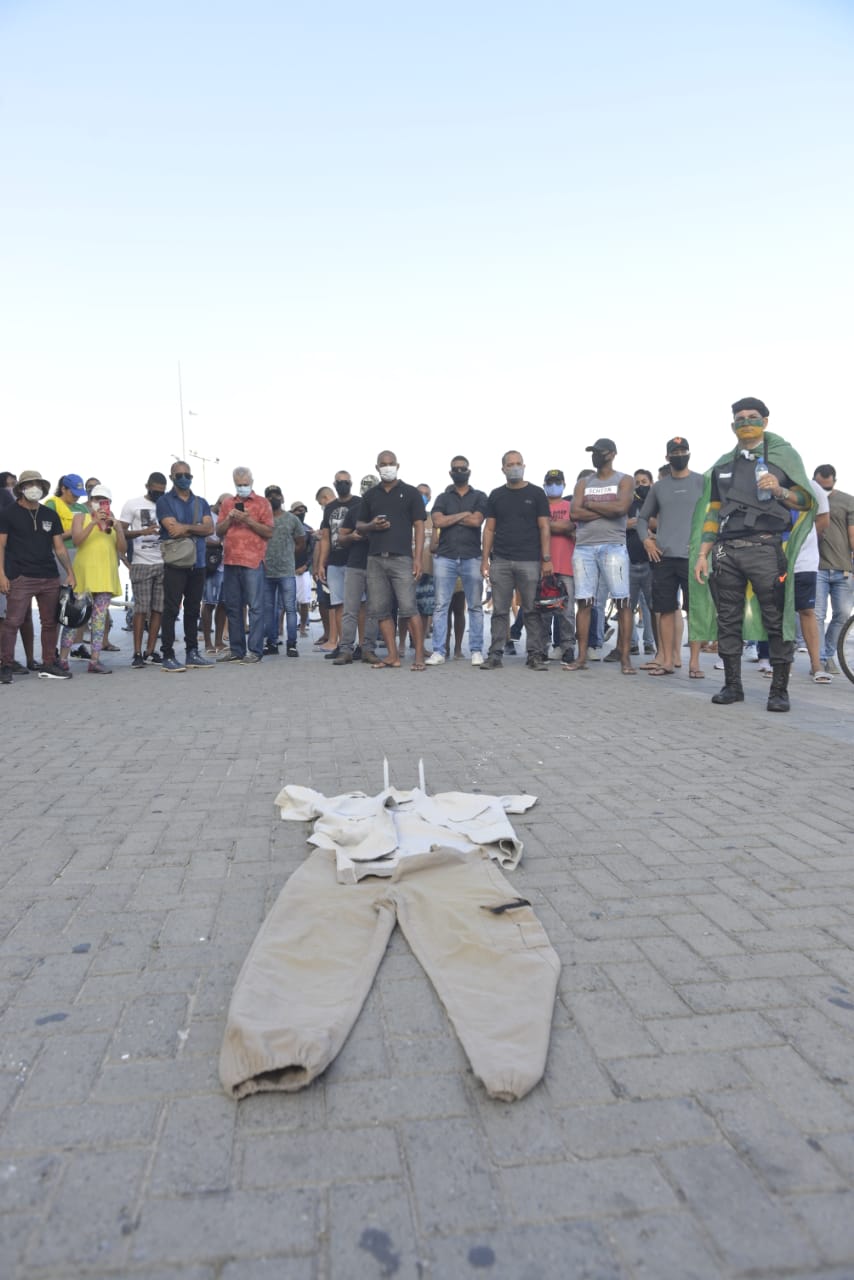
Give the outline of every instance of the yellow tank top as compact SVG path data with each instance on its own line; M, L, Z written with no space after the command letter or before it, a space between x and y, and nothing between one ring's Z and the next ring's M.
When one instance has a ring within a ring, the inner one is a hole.
M77 585L76 592L107 593L113 596L122 594L118 572L118 559L116 535L113 529L108 534L96 527L78 548L73 567ZM83 521L83 528L95 523L90 515L86 514Z

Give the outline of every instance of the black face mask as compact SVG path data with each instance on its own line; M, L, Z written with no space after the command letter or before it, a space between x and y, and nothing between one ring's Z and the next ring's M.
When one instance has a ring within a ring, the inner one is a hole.
M668 461L673 471L681 471L687 469L690 459L690 454L669 456Z
M272 509L275 511L281 510L283 503L283 498L270 497L269 501Z
M605 466L608 458L608 454L600 451L593 451L591 455L591 459L594 467L598 470Z
M449 473L452 480L455 485L463 486L468 482L471 473L469 469L459 468L452 468Z
M635 495L638 500L642 502L644 501L649 492L650 486L647 484L642 485L638 484L635 490Z
M346 498L351 494L352 484L350 481L335 481L334 485L337 495L341 498Z
M164 496L164 491L151 491L149 490L146 495L147 499L153 503L157 504L156 503L160 497Z

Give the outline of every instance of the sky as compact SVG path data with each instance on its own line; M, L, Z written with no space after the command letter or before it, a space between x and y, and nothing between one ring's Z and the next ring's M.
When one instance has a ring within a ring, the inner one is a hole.
M532 481L557 465L571 483L597 436L615 439L620 469L658 468L671 435L688 436L694 469L704 470L732 443L730 403L758 395L771 407L771 426L800 449L808 468L832 460L842 487L854 492L854 433L850 430L854 278L854 5L849 0L590 3L492 0L416 3L176 0L0 0L0 469L98 475L118 503L142 492L146 475L188 452L198 490L213 500L240 464L317 512L313 495L340 467L361 478L384 448L398 453L402 479L442 488L453 453L468 455L478 488L498 485L503 451L521 449Z

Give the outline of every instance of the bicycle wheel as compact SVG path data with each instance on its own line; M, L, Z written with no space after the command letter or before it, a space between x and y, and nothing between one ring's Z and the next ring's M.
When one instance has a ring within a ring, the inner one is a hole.
M844 624L837 643L837 656L840 667L849 680L854 682L854 614Z

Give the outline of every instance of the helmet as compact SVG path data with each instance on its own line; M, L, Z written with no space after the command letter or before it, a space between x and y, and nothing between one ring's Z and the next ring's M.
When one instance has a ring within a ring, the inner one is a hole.
M553 574L547 574L542 577L538 584L535 599L535 606L538 612L549 612L562 610L568 601L568 592L561 580Z
M88 591L77 596L71 587L63 586L60 591L57 613L57 620L59 624L69 629L75 629L86 624L91 617L93 604L92 597Z

